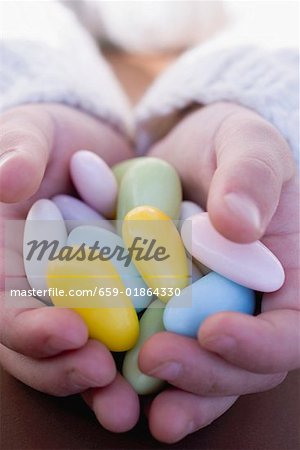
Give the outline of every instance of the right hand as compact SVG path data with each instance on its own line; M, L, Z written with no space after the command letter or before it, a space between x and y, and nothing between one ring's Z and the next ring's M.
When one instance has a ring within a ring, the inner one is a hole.
M299 278L299 257L298 253L299 231L298 209L299 201L299 186L296 169L288 143L276 128L254 112L237 104L225 102L217 102L191 111L162 139L151 149L150 155L164 159L173 165L180 175L187 200L193 200L206 209L215 228L225 237L233 242L248 243L260 239L281 260L285 273L285 282L281 288L274 292L263 294L260 313L254 316L233 312L220 312L207 318L198 331L198 340L165 332L154 335L144 344L139 356L140 370L169 382L172 387L157 395L149 408L149 428L154 437L166 443L173 443L209 424L229 409L240 395L264 391L279 385L284 379L287 372L300 367L299 332L300 308L298 288Z
M85 324L76 312L67 309L47 307L36 298L17 298L15 306L6 303L3 293L5 286L4 272L1 276L0 325L0 364L14 376L31 387L46 393L61 396L84 392L84 398L94 410L100 423L109 430L116 432L126 431L134 426L138 419L139 411L138 397L126 381L117 373L112 355L104 345L97 341L89 339ZM1 115L0 164L0 195L2 224L5 220L14 219L24 220L32 204L39 198L50 198L55 195L73 193L69 175L69 161L72 153L83 148L96 152L110 165L133 156L131 149L124 139L107 125L86 114L65 106L54 104L27 105L10 110ZM25 289L29 287L24 274L21 238L12 243L5 242L2 235L1 244L2 250L16 271L24 276ZM126 412L121 408L114 408L112 404L126 404Z

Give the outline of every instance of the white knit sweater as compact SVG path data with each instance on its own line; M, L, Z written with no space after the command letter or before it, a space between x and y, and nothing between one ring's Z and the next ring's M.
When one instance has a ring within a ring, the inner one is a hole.
M160 136L156 124L160 121L160 129L169 130L164 125L175 112L193 103L202 105L221 100L232 101L253 109L277 127L290 144L296 159L299 152L299 52L297 48L298 29L297 14L298 6L296 2L197 2L147 1L132 2L82 1L18 2L12 1L0 3L1 48L0 53L0 75L1 111L6 110L14 106L30 102L61 102L95 115L125 133L132 133L135 125L138 151L143 154ZM156 81L132 113L126 97L108 65L102 57L97 43L103 39L108 40L129 52L157 53L175 49L192 47L162 75Z

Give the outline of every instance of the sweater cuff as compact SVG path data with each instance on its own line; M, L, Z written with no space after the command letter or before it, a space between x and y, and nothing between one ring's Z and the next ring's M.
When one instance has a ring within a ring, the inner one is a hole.
M129 103L113 73L109 66L102 57L95 43L78 22L73 13L56 2L24 2L24 6L18 2L13 2L5 8L3 39L0 48L0 89L1 93L0 106L0 111L4 111L15 106L28 103L52 102L65 104L93 115L108 123L121 132L128 136L132 135L132 114Z
M283 49L274 51L251 47L240 47L214 51L209 54L203 54L201 48L193 49L184 55L162 75L148 92L136 110L137 136L137 150L139 154L145 153L151 145L164 136L177 122L180 111L194 104L204 105L219 101L228 101L240 104L255 111L275 126L287 140L297 161L299 154L299 84L298 73L299 55L297 51L292 49Z

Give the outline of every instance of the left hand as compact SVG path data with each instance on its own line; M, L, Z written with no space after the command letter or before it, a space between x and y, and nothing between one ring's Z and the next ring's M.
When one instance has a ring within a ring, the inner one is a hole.
M151 405L149 413L149 424L152 434L160 441L172 443L207 425L226 411L235 402L239 395L267 390L282 382L287 372L300 366L299 335L300 308L298 294L299 266L298 244L299 240L299 224L297 210L299 195L293 160L287 143L275 128L255 113L237 105L226 103L218 103L202 108L188 115L162 140L153 147L149 154L167 160L177 169L182 180L186 198L195 201L207 210L215 228L227 238L237 242L249 242L259 239L278 257L284 267L286 280L281 289L263 296L260 314L255 317L237 313L219 313L208 318L199 331L197 340L166 332L155 335L146 342L140 354L139 363L143 372L165 379L174 387L157 395Z
M3 269L0 275L0 362L4 369L23 382L35 389L52 395L63 396L80 393L94 411L98 419L105 428L115 432L127 431L135 425L139 416L139 408L138 397L129 384L117 371L112 355L102 343L88 338L88 330L81 317L74 311L63 308L49 308L40 301L29 296L25 297L10 298L10 305L4 293L6 275ZM58 194L73 194L74 190L69 174L69 161L74 152L81 149L89 149L99 155L110 165L134 156L128 141L107 124L88 114L64 105L44 103L40 104L19 106L3 113L0 117L1 134L0 139L0 215L2 225L0 229L0 254L7 255L7 261L14 274L23 279L22 289L31 289L25 277L22 252L22 233L15 233L12 240L5 237L4 222L11 220L25 220L31 205L40 198L51 198ZM3 263L1 269L6 268Z

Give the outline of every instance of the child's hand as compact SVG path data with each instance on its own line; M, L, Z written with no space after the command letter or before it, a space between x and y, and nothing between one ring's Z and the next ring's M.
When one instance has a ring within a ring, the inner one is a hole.
M139 411L137 396L122 377L116 375L116 368L112 355L104 345L94 340L88 340L87 329L80 316L71 310L46 307L39 301L33 298L17 299L14 307L7 306L2 294L0 305L0 361L4 368L20 380L36 389L55 395L67 395L79 392L95 387L100 389L91 390L89 396L103 399L101 406L95 409L98 418L103 425L113 431L123 431L132 427L137 420ZM39 198L48 198L61 193L73 193L69 175L69 160L72 153L80 149L89 149L96 152L107 161L110 165L132 156L128 144L108 126L85 114L64 106L47 104L18 107L1 116L0 167L0 197L2 222L6 219L25 219L30 206ZM24 273L22 255L22 241L16 237L16 242L4 250L8 256L10 265L19 273ZM121 399L127 404L126 415L123 408L113 408L114 403ZM4 289L4 276L2 275L0 288ZM2 237L2 248L8 245Z
M234 313L220 313L206 320L198 333L198 341L166 332L152 337L144 346L139 359L141 370L169 381L175 388L160 393L154 400L149 411L150 429L155 437L164 442L175 442L192 432L207 425L227 410L241 394L263 391L274 387L284 379L286 372L300 366L299 335L300 313L299 296L299 222L298 209L299 195L293 160L287 144L276 129L250 110L232 104L218 103L201 109L189 115L164 139L155 145L150 154L165 159L175 166L182 179L186 197L197 202L207 209L214 225L225 237L238 242L247 242L260 239L274 252L284 266L286 277L285 283L279 291L264 295L261 308L261 314L255 317Z

